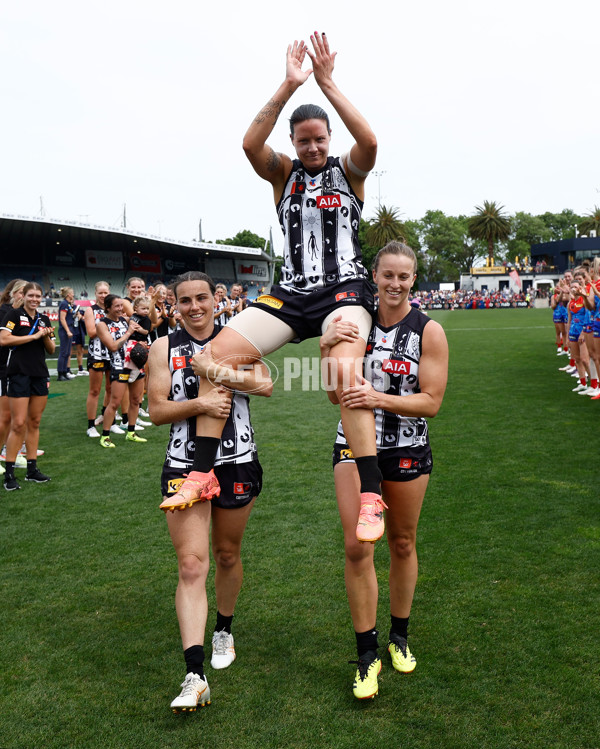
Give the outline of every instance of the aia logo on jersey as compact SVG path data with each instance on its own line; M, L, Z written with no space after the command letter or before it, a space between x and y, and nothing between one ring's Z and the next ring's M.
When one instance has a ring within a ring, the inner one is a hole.
M191 365L191 356L188 357L184 356L173 356L172 359L172 366L174 370L181 369Z
M294 182L292 185L291 190L291 194L301 194L305 193L306 187L305 183L303 182Z
M357 293L353 291L349 291L347 292L343 292L336 294L335 299L336 303L344 299L354 298L359 297Z
M382 368L383 372L390 374L397 375L401 374L406 375L410 374L410 362L403 361L392 359L387 359L383 361Z
M334 194L332 195L327 195L317 196L317 208L321 209L334 208L341 208L341 198L339 194Z
M236 495L242 495L247 494L251 491L252 483L234 482L233 487L233 493Z

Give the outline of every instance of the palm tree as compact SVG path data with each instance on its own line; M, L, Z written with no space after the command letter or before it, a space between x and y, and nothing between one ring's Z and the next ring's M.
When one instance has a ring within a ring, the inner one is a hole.
M368 243L375 248L380 249L392 240L404 241L405 228L399 217L399 210L393 207L389 208L383 205L378 208L375 216L367 230L365 237Z
M591 231L595 231L596 236L600 236L600 207L595 205L593 212L584 216L578 226L579 234L589 235Z
M487 242L489 264L493 266L494 250L494 246L496 242L505 241L509 238L510 232L510 221L509 217L502 213L504 206L497 205L495 201L484 201L483 207L475 206L477 213L468 219L468 234L474 239L481 239Z

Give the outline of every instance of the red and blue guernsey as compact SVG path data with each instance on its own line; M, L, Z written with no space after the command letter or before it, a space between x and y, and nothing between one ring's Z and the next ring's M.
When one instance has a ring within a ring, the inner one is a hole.
M569 331L569 341L577 341L583 330L585 325L589 323L590 317L589 311L584 304L583 297L580 296L575 299L570 300L568 307L571 314L571 319Z

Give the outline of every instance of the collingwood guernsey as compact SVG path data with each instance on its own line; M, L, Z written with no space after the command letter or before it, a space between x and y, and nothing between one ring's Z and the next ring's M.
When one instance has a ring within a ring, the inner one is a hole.
M299 159L294 160L291 172L277 207L278 216L284 236L284 261L279 285L288 290L304 293L349 280L366 277L358 237L358 228L363 205L350 186L338 157L329 157L326 166L314 176L306 173Z
M216 458L215 465L226 463L245 463L255 460L257 456L256 446L253 439L253 430L250 422L249 399L247 395L235 393L232 401L231 412L225 424ZM202 341L196 341L185 329L173 331L168 339L169 345L168 352L171 383L170 399L174 401L190 400L198 396L198 380L191 367L191 358L202 350L203 346L217 334L218 330L214 331L212 336ZM189 469L192 464L194 456L194 439L196 435L196 417L172 423L165 461L165 465L172 468Z
M419 362L421 354L423 331L430 318L412 307L407 316L396 325L386 329L377 322L371 331L367 344L364 368L364 376L372 385L375 390L396 396L409 395L420 392L419 385ZM422 417L405 417L379 409L375 409L376 438L378 451L388 448L426 446L428 442L428 428L426 419ZM336 439L336 443L341 444L347 443L340 420Z
M96 336L90 339L88 345L88 355L98 361L103 360L110 361L110 352L102 343L99 337ZM98 304L93 304L91 307L95 323L102 321L106 323L109 330L111 321L107 322L105 318L105 312Z

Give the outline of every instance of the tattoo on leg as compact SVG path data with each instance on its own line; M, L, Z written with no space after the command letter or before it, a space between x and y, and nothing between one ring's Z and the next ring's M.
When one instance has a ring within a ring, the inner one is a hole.
M259 124L263 123L267 119L271 118L276 121L286 102L285 100L280 101L270 100L264 108L260 111L255 120Z

